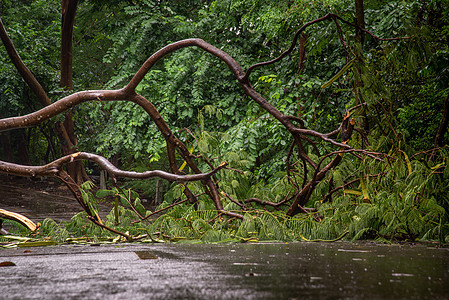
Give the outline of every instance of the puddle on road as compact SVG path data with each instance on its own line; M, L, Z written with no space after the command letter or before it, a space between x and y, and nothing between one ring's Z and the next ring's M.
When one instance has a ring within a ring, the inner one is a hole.
M153 259L158 259L158 256L149 251L134 251L139 258L140 259L144 260Z
M299 298L326 298L330 297L355 299L360 298L397 299L438 297L449 294L449 286L445 283L449 282L449 249L429 249L423 246L392 246L358 243L354 244L345 242L331 243L309 243L299 242L284 244L264 244L198 245L170 245L169 248L181 253L185 249L185 256L192 262L209 262L228 274L228 285L235 287L245 287L250 286L280 299Z
M1 290L12 298L23 299L33 281L33 298L44 298L50 289L58 293L58 298L80 298L80 288L85 291L84 298L95 299L144 298L161 299L370 299L446 299L449 292L449 249L431 249L421 246L389 246L368 244L334 243L311 243L299 242L272 244L193 244L147 244L105 245L99 247L83 246L60 246L40 248L33 248L33 255L27 255L14 249L6 249L0 252L0 261L11 261L18 265L12 268L0 268L0 276L5 282ZM91 292L100 287L101 291L96 298ZM32 281L21 281L16 279L32 276Z

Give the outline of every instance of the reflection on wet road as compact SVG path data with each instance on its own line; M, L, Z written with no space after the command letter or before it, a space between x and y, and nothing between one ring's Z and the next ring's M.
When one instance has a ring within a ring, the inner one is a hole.
M0 277L2 281L2 295L8 298L35 298L140 299L364 299L446 299L449 294L449 249L428 248L424 246L398 246L363 244L352 244L344 242L330 243L309 243L301 242L285 244L193 244L146 244L90 246L59 246L40 248L0 250L0 261L12 261L16 266L0 268Z

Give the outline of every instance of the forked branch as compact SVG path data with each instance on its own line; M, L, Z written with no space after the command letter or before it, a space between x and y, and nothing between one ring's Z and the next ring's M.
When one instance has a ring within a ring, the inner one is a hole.
M85 91L75 93L28 115L9 118L0 120L0 132L7 130L32 126L39 124L75 106L88 101L131 101L142 107L151 118L166 141L168 158L172 173L160 171L150 171L139 173L120 170L104 158L95 154L81 152L63 157L43 166L26 166L0 162L0 172L25 176L58 176L62 178L61 167L65 164L75 160L85 159L95 161L113 177L142 178L158 177L177 182L196 181L202 181L206 193L213 201L218 211L231 217L244 218L240 214L224 211L217 185L212 176L227 165L223 163L208 173L202 173L194 160L195 157L181 141L177 139L153 104L143 97L135 92L136 87L153 66L160 60L167 55L182 48L196 46L213 55L225 63L230 69L246 94L262 108L280 122L293 137L294 144L298 149L301 160L313 168L314 175L309 182L304 181L302 188L294 197L294 202L290 208L288 214L293 215L298 212L298 208L310 197L311 192L317 183L324 178L325 174L339 163L343 152L350 152L356 150L347 144L353 132L354 123L349 119L349 115L345 115L341 126L327 135L311 129L305 129L300 119L286 115L281 112L255 90L248 79L252 71L256 68L277 62L292 52L300 35L311 25L328 20L332 20L336 23L337 19L349 25L354 26L331 13L327 15L304 24L296 33L289 48L278 57L272 60L251 65L245 73L239 64L229 55L225 52L200 39L187 39L170 44L151 55L125 87L117 90L107 90ZM316 140L338 147L342 152L338 154L327 165L320 169L318 165L305 153L302 142L306 142L316 147ZM10 47L8 51L19 71L24 72L22 76L30 81L29 86L36 86L36 93L45 93L41 87L39 88L26 71L26 67L20 66L20 59ZM189 175L181 175L176 162L176 150L195 174ZM13 44L8 39L2 23L0 25L0 35L6 47ZM338 134L342 135L341 143L331 137ZM94 218L88 207L80 201L84 209ZM185 192L188 197L190 192L186 187ZM292 121L299 122L299 126L294 125ZM40 101L49 104L43 97Z

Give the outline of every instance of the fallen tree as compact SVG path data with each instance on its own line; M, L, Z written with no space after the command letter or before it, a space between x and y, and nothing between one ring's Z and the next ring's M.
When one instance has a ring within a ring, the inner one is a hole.
M263 109L282 124L291 136L292 142L286 164L287 175L290 179L294 166L290 163L290 158L295 148L302 163L303 183L297 184L294 180L290 180L296 192L281 203L288 206L287 215L292 216L305 211L304 207L317 184L324 179L327 173L338 165L345 153L352 153L357 159L364 155L379 159L381 154L353 148L349 143L354 131L363 132L355 127L355 119L350 116L352 112L363 107L362 103L345 112L339 127L328 133L323 133L304 127L304 121L298 116L285 115L257 92L251 83L250 76L254 69L278 62L292 52L299 38L308 27L320 22L331 21L335 23L337 30L341 30L338 22L343 22L365 32L369 32L359 26L350 23L333 14L329 14L305 24L296 32L290 47L278 57L272 60L255 64L245 70L227 53L200 39L186 39L167 45L148 58L125 87L115 90L89 90L74 93L30 114L0 120L0 132L37 125L67 111L76 106L89 101L128 101L138 104L151 118L166 141L166 149L171 173L160 171L149 171L141 173L124 171L117 168L103 157L90 153L80 152L64 156L48 164L41 166L27 166L0 161L0 172L22 176L55 176L66 184L87 214L91 221L114 232L112 228L107 228L83 200L79 187L73 178L63 170L63 166L74 161L87 160L96 162L115 181L117 177L136 178L147 178L156 177L184 184L183 192L191 204L198 200L184 183L191 181L200 181L206 193L215 206L218 213L243 220L243 214L224 210L220 194L230 199L230 195L221 194L219 183L214 177L217 172L226 167L226 161L206 172L199 169L197 161L202 158L192 154L184 143L178 139L152 103L136 92L136 88L153 66L164 57L177 50L187 47L198 47L225 62L234 75L244 92ZM176 160L176 154L180 155L194 174L182 175ZM330 80L329 85L350 68L355 59L348 53L347 61L351 63ZM305 150L305 144L312 145L319 160L312 159ZM28 71L25 77L32 78L26 82L33 87L37 81ZM316 146L326 144L332 148L325 153ZM278 207L279 203L265 202L261 204ZM45 93L42 89L34 88L35 93ZM9 41L7 47L11 49L13 43ZM119 233L129 239L133 238L123 233ZM245 202L262 202L254 199ZM6 30L1 30L2 35L6 36ZM3 38L4 43L9 39ZM20 60L19 56L14 60Z

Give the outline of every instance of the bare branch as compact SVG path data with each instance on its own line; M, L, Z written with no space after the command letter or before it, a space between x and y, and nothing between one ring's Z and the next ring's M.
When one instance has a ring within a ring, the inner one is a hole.
M213 46L201 39L186 39L170 44L159 50L148 58L148 59L142 66L135 75L125 88L125 90L130 91L134 91L137 86L142 80L146 74L151 68L155 63L167 55L179 49L192 46L196 46L206 51L219 58L227 64L236 77L237 79L241 80L244 76L243 70L237 62L229 55L225 52Z
M103 224L94 218L95 217L88 216L88 219L98 226L103 228L109 231L122 236L126 238L128 242L129 241L133 241L134 240L133 237L125 233L118 231Z
M222 164L208 173L203 174L194 161L195 155L191 154L183 143L177 139L153 104L143 97L135 92L135 89L155 63L167 55L182 48L196 46L213 55L225 62L239 82L245 93L262 108L279 121L293 137L295 143L298 147L299 156L305 165L309 164L314 168L314 174L311 180L306 183L307 177L307 168L305 168L304 182L300 192L294 196L294 202L287 213L291 215L295 214L310 196L317 183L325 177L326 173L340 162L343 153L360 151L352 148L348 143L354 128L354 120L349 121L349 113L345 114L343 121L339 128L327 134L304 128L300 118L287 116L278 110L254 89L249 80L250 73L256 68L277 62L290 53L294 48L299 37L306 28L314 24L327 20L332 20L336 23L340 36L342 31L337 20L366 31L362 28L346 21L333 14L327 15L304 24L296 33L289 48L278 57L272 60L255 64L248 68L246 75L241 67L230 55L200 39L189 39L176 42L166 46L156 52L144 63L125 87L118 90L103 90L78 92L64 98L36 112L23 116L4 119L0 120L0 131L36 125L69 109L84 102L93 100L108 101L131 101L141 106L149 115L166 141L167 153L172 173L160 171L149 171L140 173L124 171L117 168L104 158L94 154L81 152L63 157L43 166L22 166L4 162L0 162L0 172L7 172L24 176L49 176L59 174L62 165L76 160L87 159L97 162L101 167L109 172L112 177L145 178L159 177L172 181L183 182L200 180L204 185L206 194L213 200L219 213L242 219L242 215L224 210L221 201L217 185L212 176L221 169L225 167L226 163ZM308 157L302 147L302 140L306 141L316 148L315 142L311 137L317 138L332 145L340 148L340 152L333 152L334 157L327 165L320 169L320 165L328 155L324 156L318 164ZM177 165L175 151L179 152L195 175L181 175ZM194 201L194 196L186 187L185 192L188 198ZM330 137L341 133L342 141L338 142ZM1 33L2 41L6 35L6 31ZM298 128L291 121L299 122ZM373 154L363 151L368 156Z
M36 224L26 217L20 214L12 212L2 209L0 209L0 218L4 218L12 220L17 222L21 224L27 228L31 231L34 232L38 229L40 224L36 225ZM0 223L0 230L1 228L1 221Z
M272 60L264 62L258 63L249 67L244 78L244 80L248 80L249 76L251 73L253 69L280 61L281 59L287 55L292 52L301 33L308 27L312 25L332 18L333 14L327 14L327 15L309 22L303 25L296 33L294 37L290 47L279 56L276 58Z
M221 163L217 168L208 173L195 174L191 175L179 175L157 170L141 172L142 173L131 171L124 171L116 167L104 157L91 153L79 152L74 154L62 157L48 164L41 166L26 166L0 161L0 172L22 176L55 176L63 165L74 161L75 160L88 160L96 162L100 167L108 172L112 177L122 177L138 179L145 179L157 177L171 181L182 182L203 180L210 177L217 172L227 166L226 162Z
M179 201L168 206L153 212L144 217L142 220L139 220L132 223L137 223L147 219L151 216L156 214L173 207L177 205L181 204L187 201L189 199L186 199Z
M345 183L342 185L331 190L324 198L325 200L330 198L330 196L339 190L344 189L348 186L360 180L360 178L357 178L355 179ZM382 176L387 174L387 172L380 172L382 173L373 174L369 174L366 176L371 177L377 177Z
M413 37L406 37L388 38L381 38L377 36L368 30L358 25L345 20L342 18L336 15L334 15L337 19L346 24L356 28L366 33L367 33L377 41L377 40L384 41L390 41L401 40L410 39Z
M58 101L35 112L23 116L0 119L0 132L12 129L28 127L40 124L40 123L62 113L75 106L87 101L97 100L97 98L110 101L124 100L127 98L122 90L114 90L110 91L106 90L99 90L95 91L84 91L73 94L63 98Z
M79 186L76 183L64 170L59 170L53 175L56 177L66 184L66 185L72 193L77 201L88 215L93 217L97 217L90 209L89 205L84 202ZM0 166L1 168L1 164L4 162L0 162Z
M244 209L244 205L235 200L227 193L223 191L221 191L221 194L227 197L230 201L234 203L243 209Z

